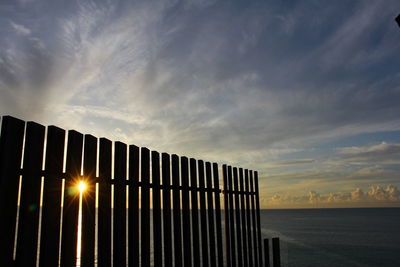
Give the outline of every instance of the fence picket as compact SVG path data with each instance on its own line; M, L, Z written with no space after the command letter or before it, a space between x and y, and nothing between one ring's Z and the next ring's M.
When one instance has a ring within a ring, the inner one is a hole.
M221 213L220 204L220 193L218 168L218 164L217 163L213 163L213 171L214 185L214 189L217 190L214 195L215 203L216 228L217 249L218 255L218 266L221 267L223 266L223 252L222 231Z
M189 196L189 180L188 157L181 157L181 169L182 191L182 217L184 218L183 225L183 242L184 262L184 266L188 266L188 267L192 266L191 241L190 217Z
M65 130L53 126L48 126L45 166L46 174L44 181L43 192L42 218L40 250L40 267L51 266L57 266L59 258L60 217L61 215L61 198L63 162L65 137Z
M229 203L230 231L231 250L231 254L232 259L231 266L235 267L237 262L236 251L236 244L235 231L235 227L234 210L235 212L233 193L234 187L233 189L232 172L232 167L228 165L228 193Z
M226 255L226 259L227 267L230 267L232 264L231 252L231 248L230 231L231 231L230 226L230 222L229 201L228 194L229 189L228 184L228 179L227 166L223 164L223 178L224 198L224 212L225 222L224 220L225 226L225 241Z
M103 138L100 139L99 164L99 193L98 216L98 267L107 267L111 266L111 173L112 147L112 143L110 140Z
M201 160L199 160L198 163L199 188L200 192L199 194L200 196L200 213L201 231L202 253L202 266L209 266L208 249L209 249L208 244L207 220L206 206L205 187L204 165L204 162Z
M262 247L261 234L260 215L259 193L258 178L258 173L256 170L254 173L254 180L255 192L256 202L255 200L256 206L256 214L257 230L258 248L259 262L259 266L263 266Z
M244 266L243 265L243 257L242 244L241 221L240 198L238 182L238 172L237 167L233 168L233 181L235 194L234 199L235 203L236 227L237 248L237 252L238 258L237 265L240 267Z
M25 123L18 119L8 116L4 116L2 119L0 146L0 212L1 216L0 225L1 232L0 245L0 266L12 266L13 262L13 255L17 209L17 204L19 184L19 172L21 163Z
M142 182L141 191L141 265L144 267L150 267L150 152L148 148L142 147L141 150L141 184Z
M155 151L152 151L151 158L152 171L153 197L153 230L154 236L153 234L154 254L154 266L162 266L162 230L161 223L162 225L161 216L161 210L160 187L160 168L159 153Z
M85 182L87 187L82 197L82 232L81 255L81 267L89 267L94 266L95 238L95 216L96 180L97 138L91 135L85 135L84 148L83 173Z
M129 208L128 225L128 260L129 266L134 267L139 267L139 257L140 253L139 246L139 185L138 187L139 179L139 147L130 144L129 149L129 197L128 204Z
M164 241L164 259L165 267L172 267L172 239L171 216L171 192L170 188L171 184L170 167L170 156L166 153L162 153L162 173L163 195L163 219Z
M41 183L41 177L40 172L42 168L42 164L44 144L45 127L33 122L28 122L26 127L25 144L24 161L23 165L24 173L22 179L20 202L19 222L17 248L16 255L16 266L31 266L36 264L37 252L40 203Z
M210 162L206 162L206 177L207 199L207 206L208 216L209 234L210 266L215 267L216 265L216 250L215 237L214 216L213 195L212 188L213 190L212 183L212 179L211 164Z
M62 232L61 257L61 267L68 267L76 265L77 239L78 213L79 205L79 194L76 187L77 179L79 179L81 170L82 155L83 135L77 131L71 130L68 133L67 155L66 160L66 172L64 196Z
M258 244L256 216L255 196L254 193L255 193L254 186L253 171L249 171L250 188L251 196L251 205L252 225L252 229L253 237L252 235L253 245L254 259L254 263L256 264L260 263L259 262L258 256L259 258L258 251Z
M192 237L193 251L193 263L194 267L196 267L200 266L200 248L199 241L200 243L199 226L199 222L198 215L199 217L198 211L199 213L198 206L198 191L193 189L198 188L197 177L197 171L196 160L192 158L190 160L190 176L192 191L191 190L192 219L193 239Z
M179 165L179 158L175 153L172 157L172 170L173 192L173 212L174 246L175 263L174 266L182 266L182 241L181 220L180 208L181 202L180 195L180 191L179 186L180 188Z
M243 266L249 266L248 263L247 239L246 215L245 199L246 191L244 187L243 173L243 169L239 167L239 183L240 199L241 219L242 217L241 224L242 241L243 249Z
M251 208L250 203L251 195L249 194L251 190L250 191L249 182L249 172L246 168L245 171L245 191L247 192L246 197L246 209L247 229L247 236L248 254L249 266L253 266L253 258L252 239L251 220Z

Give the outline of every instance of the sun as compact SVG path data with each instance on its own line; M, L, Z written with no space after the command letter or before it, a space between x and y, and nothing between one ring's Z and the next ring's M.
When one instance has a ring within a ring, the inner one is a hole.
M87 185L84 181L80 181L78 184L78 188L80 193L82 193L87 189Z

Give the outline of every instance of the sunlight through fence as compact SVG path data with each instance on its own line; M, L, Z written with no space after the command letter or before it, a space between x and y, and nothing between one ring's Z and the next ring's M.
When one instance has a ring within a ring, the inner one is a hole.
M64 267L79 266L119 267L132 266L263 266L263 252L261 240L259 205L258 172L224 165L222 169L223 190L220 187L220 172L218 164L154 151L144 148L82 134L73 130L66 131L54 126L45 127L34 122L25 122L9 116L3 116L1 127L0 150L0 266L60 266ZM221 197L225 215L221 214Z

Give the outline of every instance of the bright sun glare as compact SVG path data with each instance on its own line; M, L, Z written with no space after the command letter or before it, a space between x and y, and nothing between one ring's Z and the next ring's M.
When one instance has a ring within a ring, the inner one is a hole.
M78 185L79 192L81 193L85 191L87 187L86 183L84 181L80 181Z

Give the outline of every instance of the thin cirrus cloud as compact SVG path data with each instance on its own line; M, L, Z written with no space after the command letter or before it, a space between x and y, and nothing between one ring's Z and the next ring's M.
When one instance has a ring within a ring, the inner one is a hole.
M291 175L285 168L301 168L302 178L306 183L310 168L316 168L325 162L314 155L300 156L322 142L359 134L400 130L399 114L400 84L398 45L400 38L397 25L393 23L395 6L400 6L395 0L370 3L362 1L332 3L328 1L307 2L257 1L248 2L236 1L115 1L5 1L0 7L0 23L5 26L0 29L0 112L48 124L53 124L160 150L232 164L258 169L263 173L262 181L270 181L270 168L282 169L282 175ZM355 162L356 156L343 152L327 156L337 163L342 159ZM297 176L293 175L288 179L292 184ZM286 159L291 154L299 155L293 159Z

